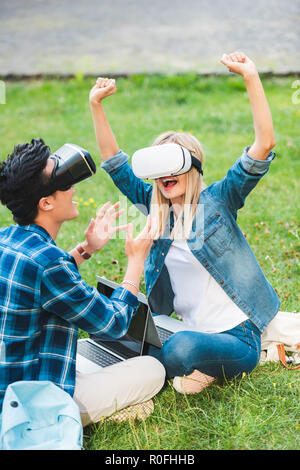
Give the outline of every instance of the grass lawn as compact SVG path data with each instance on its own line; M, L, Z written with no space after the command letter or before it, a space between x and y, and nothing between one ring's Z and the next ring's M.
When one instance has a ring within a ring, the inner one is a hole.
M198 396L182 396L176 393L169 383L155 398L155 412L144 422L118 424L102 423L85 428L84 446L88 449L203 449L208 450L223 449L300 449L299 371L287 371L278 363L260 365L248 376L225 383L218 382ZM118 93L103 103L121 148L130 154L139 147L150 145L157 135L168 129L189 131L199 138L205 150L205 181L207 185L224 176L227 170L253 140L253 127L249 104L243 83L239 77L199 77L192 75L176 76L136 76L117 80ZM294 77L284 78L263 78L264 85L273 115L277 144L275 150L277 155L268 173L249 196L243 209L239 211L238 221L267 277L277 291L281 301L281 311L299 311L299 260L300 244L299 240L300 114L300 105L292 103ZM94 81L79 76L70 80L41 80L6 83L6 105L0 105L0 122L1 136L0 159L5 158L12 150L14 145L41 136L53 151L67 141L86 147L99 165L100 158L95 139L88 101L88 92ZM77 185L76 196L79 203L80 219L64 224L56 243L68 251L84 237L83 233L96 208L108 200L114 202L120 199L120 195L104 171L99 169L96 176ZM95 274L103 275L118 282L122 280L126 266L124 251L124 239L117 237L79 268L83 277L90 285L95 285ZM9 211L0 206L0 226L11 224L12 220ZM128 215L135 222L135 214ZM123 196L121 205L126 206Z

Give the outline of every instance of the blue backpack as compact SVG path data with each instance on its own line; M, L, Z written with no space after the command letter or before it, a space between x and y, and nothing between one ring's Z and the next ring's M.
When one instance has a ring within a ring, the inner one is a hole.
M49 381L19 381L9 385L4 396L2 414L0 418L0 450L82 450L83 431L78 407L70 395Z

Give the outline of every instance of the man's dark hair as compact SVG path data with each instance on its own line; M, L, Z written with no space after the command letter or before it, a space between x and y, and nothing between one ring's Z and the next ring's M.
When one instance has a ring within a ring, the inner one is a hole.
M50 153L49 148L42 139L32 139L30 143L26 143L15 146L13 153L9 155L6 161L1 162L0 167L0 201L11 210L15 222L21 225L26 225L34 222L38 212L38 200L37 196L40 192L43 185L47 182L47 178L43 172L46 166ZM37 201L33 208L31 204Z

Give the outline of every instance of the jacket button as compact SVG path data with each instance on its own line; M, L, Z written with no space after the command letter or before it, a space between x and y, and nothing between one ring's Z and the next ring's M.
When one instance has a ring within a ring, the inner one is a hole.
M221 281L220 282L221 285L225 283L224 282L223 280Z
M164 252L162 252L162 256L164 256Z
M232 299L235 299L236 296L234 295L233 294Z
M18 402L16 401L11 401L10 404L10 406L14 408L18 407Z
M156 269L157 272L159 272L159 269Z
M220 215L219 211L218 213L217 211L216 216L219 217Z
M248 312L248 316L251 316L251 312Z
M205 267L209 267L209 264L207 263L206 262Z

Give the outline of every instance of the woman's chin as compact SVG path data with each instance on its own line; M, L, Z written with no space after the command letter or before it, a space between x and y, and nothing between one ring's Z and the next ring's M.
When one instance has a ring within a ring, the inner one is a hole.
M185 194L183 194L175 189L171 188L171 189L167 191L168 190L161 190L162 195L167 199L176 199L180 198Z

